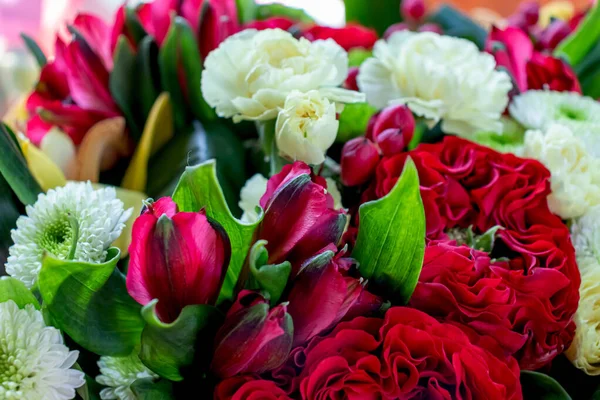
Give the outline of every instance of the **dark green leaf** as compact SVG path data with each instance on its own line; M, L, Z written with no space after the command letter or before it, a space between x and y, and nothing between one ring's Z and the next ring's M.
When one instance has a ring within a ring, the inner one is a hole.
M236 0L236 4L238 13L238 19L241 24L245 24L252 21L256 19L258 7L254 0Z
M36 60L39 67L41 68L45 66L47 62L47 58L37 43L29 36L21 32L21 37L25 43L26 46L30 52Z
M126 289L125 278L116 267L121 254L117 248L111 248L108 252L106 263L98 264L60 260L48 256L44 258L39 276L38 285L44 304L54 324L85 349L101 355L122 356L130 354L140 341L140 337L144 324L140 314L141 306L130 297Z
M586 15L575 31L560 43L554 51L554 56L563 58L573 66L577 66L584 60L586 56L597 44L600 37L600 5L596 4Z
M381 36L389 26L393 24L401 21L400 10L400 0L379 0L375 1L355 0L344 0L346 11L346 22L357 22L362 25L375 29Z
M335 141L343 143L360 136L363 136L366 132L369 121L373 115L377 112L377 109L366 103L359 103L355 104L349 104L345 106L339 118L339 124L338 134Z
M145 30L139 19L135 9L129 7L125 7L125 26L127 30L128 36L132 39L134 43L139 44L148 34Z
M302 9L290 7L280 4L275 3L273 4L261 5L257 7L256 12L256 19L261 20L267 19L273 17L286 17L292 20L307 23L313 23L314 19L311 17Z
M146 122L148 115L160 93L160 72L158 64L158 59L159 49L154 39L150 36L146 36L139 43L134 76L137 83L137 96L139 100L140 115Z
M100 400L99 392L102 390L102 386L95 381L95 379L86 374L85 379L86 383L82 386L77 389L77 393L81 398L83 400ZM83 371L76 363L75 365L76 369Z
M20 215L17 203L18 201L14 196L12 190L2 175L0 173L0 275L4 275L4 265L8 257L8 249L13 243L11 236L11 230L16 228L16 221Z
M23 308L25 305L30 304L34 305L36 309L40 309L40 305L38 301L29 289L26 288L24 284L15 278L5 276L0 278L0 303L12 300L16 303L19 308Z
M523 393L523 399L550 400L571 400L571 398L566 391L562 388L558 382L551 377L542 373L531 371L521 371L521 382Z
M390 193L383 198L361 205L359 211L360 226L357 241L352 255L360 264L359 271L361 275L370 280L370 288L386 297L396 304L406 303L410 298L418 280L424 256L425 242L425 215L419 188L419 180L417 170L412 160L407 158L402 175Z
M207 362L210 358L214 335L222 322L222 316L216 307L205 305L191 305L184 308L175 322L168 324L161 322L156 315L156 305L159 300L154 300L142 309L142 315L147 324L142 333L141 346L139 357L146 366L159 375L173 381L181 381L185 375L189 375L196 368L195 372L202 371L208 367Z
M216 172L216 162L212 160L193 167L188 167L182 176L173 195L173 199L182 211L195 212L204 208L208 216L220 223L228 234L231 244L232 255L226 278L221 291L220 300L231 299L240 273L251 245L256 228L262 217L254 224L245 224L238 220L232 215L226 202Z
M131 389L135 395L137 400L168 400L175 399L173 392L172 383L166 380L161 380L157 382L153 382L149 377L145 379L138 379L131 385Z
M467 39L475 43L480 49L484 48L487 35L485 29L473 21L473 20L456 9L448 5L442 5L430 18L431 22L436 23L442 27L444 31L444 34Z
M278 303L287 284L291 270L291 266L290 262L286 261L280 264L272 265L267 264L268 258L268 252L266 248L267 241L261 240L255 243L250 251L249 260L250 279L246 284L246 288L252 290L261 290L267 292L272 306Z
M127 38L122 34L118 40L114 56L114 68L110 75L109 86L112 96L124 115L130 132L134 140L138 141L141 136L141 130L135 115L135 103L139 101L139 89L135 83L134 77L140 72L136 70L136 55Z
M19 199L23 204L28 205L35 203L37 199L38 194L42 193L42 189L31 173L24 158L20 148L15 142L14 135L4 124L0 123L0 172L8 183Z

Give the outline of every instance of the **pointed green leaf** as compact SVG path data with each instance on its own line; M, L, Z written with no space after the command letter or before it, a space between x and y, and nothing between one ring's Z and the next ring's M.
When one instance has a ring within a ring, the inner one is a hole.
M207 368L206 361L210 360L214 335L222 322L223 317L216 307L205 305L191 305L184 308L178 318L173 323L167 324L159 320L156 314L156 305L159 300L154 300L142 309L142 315L147 324L142 333L141 346L139 357L146 366L159 375L172 381L181 381L185 375L189 375L193 372L201 372Z
M128 33L134 43L139 44L148 34L141 23L135 9L130 7L125 7L125 25Z
M43 261L38 281L38 285L44 304L55 326L69 335L73 340L84 348L100 355L123 356L130 354L139 342L144 323L140 314L141 306L130 297L126 289L125 278L116 267L121 252L115 248L108 249L107 262L100 264L61 260L46 256Z
M549 400L571 400L571 398L568 394L556 380L549 376L542 373L531 371L522 371L520 376L524 399Z
M0 122L0 172L6 181L22 203L26 205L35 204L38 194L42 193L42 189L29 170L27 163L19 146L16 142L14 134L8 127Z
M600 39L600 4L596 3L593 7L586 15L575 31L558 45L553 54L554 56L564 58L571 66L576 66L584 60L587 54L591 52Z
M32 304L36 309L40 309L40 305L39 302L32 293L21 281L11 277L3 276L5 277L0 277L0 303L12 300L16 303L19 308L23 308L26 304Z
M451 6L447 5L442 5L430 17L431 22L436 23L442 27L445 35L460 37L474 42L480 49L484 48L487 37L487 33L485 29L479 25L467 16Z
M254 233L262 217L255 223L247 224L238 220L232 215L226 202L216 174L216 163L213 159L202 164L192 167L188 167L182 176L173 195L173 199L182 211L196 212L204 208L208 216L221 224L228 234L231 244L232 256L225 280L221 291L220 300L233 298L233 292L243 265L253 240Z
M145 36L138 45L138 51L136 59L136 77L139 103L140 114L145 122L154 104L160 93L160 71L158 65L158 59L159 49L157 44L151 36Z
M45 66L47 62L47 58L37 43L29 36L21 32L21 37L25 43L26 46L30 52L36 60L39 67L41 68Z
M85 377L85 384L77 389L76 392L80 396L82 400L100 400L99 392L101 391L103 387L95 381L95 379L86 374ZM74 364L74 368L84 372L78 364Z
M8 250L13 243L11 236L11 230L16 228L16 222L20 215L18 205L17 206L18 200L14 197L13 192L0 172L0 275L5 275L4 265L9 255Z
M238 13L238 19L240 24L245 24L254 20L256 20L258 6L254 0L236 0L236 4Z
M410 298L417 283L423 262L425 245L425 215L419 188L419 180L417 170L412 160L407 158L402 175L390 193L383 198L361 205L359 209L360 226L357 241L352 256L360 262L359 273L370 280L370 288L386 297L396 304L406 303Z
M291 270L291 263L287 261L280 264L273 265L267 264L268 258L268 252L266 248L267 241L261 240L255 243L250 251L249 260L249 268L251 277L246 284L246 288L252 290L260 290L268 292L271 306L276 305L279 301L287 284Z
M137 400L171 400L176 398L173 392L172 383L166 380L161 380L157 382L153 382L151 378L138 379L130 386Z
M284 4L272 3L274 4L259 5L256 10L256 19L262 20L274 17L285 17L295 21L306 23L314 23L314 19L309 15L302 9L283 5Z

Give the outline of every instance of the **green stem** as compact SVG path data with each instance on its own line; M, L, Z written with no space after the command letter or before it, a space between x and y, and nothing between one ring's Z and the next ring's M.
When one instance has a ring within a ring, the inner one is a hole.
M79 236L79 226L78 222L76 218L70 215L69 215L68 219L72 230L72 240L71 247L67 260L73 260L75 257L76 250Z

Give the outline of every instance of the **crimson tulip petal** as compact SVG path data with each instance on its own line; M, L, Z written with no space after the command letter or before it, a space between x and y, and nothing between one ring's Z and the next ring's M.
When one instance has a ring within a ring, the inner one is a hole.
M101 19L96 16L89 14L78 14L74 20L73 25L84 38L91 48L96 49L105 67L108 71L112 71L113 63L112 50L110 46L110 42L111 28Z

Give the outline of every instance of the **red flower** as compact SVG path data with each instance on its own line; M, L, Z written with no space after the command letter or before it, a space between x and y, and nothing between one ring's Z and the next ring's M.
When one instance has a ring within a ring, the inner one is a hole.
M341 179L344 185L349 186L357 186L366 183L371 177L375 171L380 159L379 149L371 140L362 137L349 140L343 147L341 161Z
M256 379L250 376L238 376L221 381L215 389L214 400L291 400L284 391L277 386L275 382L267 380Z
M272 29L276 29L278 28L286 31L296 24L296 21L285 17L273 17L263 20L258 20L252 21L248 23L243 27L246 29L254 29L259 30Z
M582 93L581 87L577 77L573 70L563 60L541 54L542 53L534 53L526 66L528 89L533 90L571 91L573 92Z
M404 105L396 105L387 107L377 114L372 117L366 137L377 143L383 154L387 156L400 153L408 146L413 137L415 129L415 120L412 113L409 108Z
M302 36L311 41L319 40L332 39L347 51L356 48L372 49L378 39L377 33L373 30L357 24L351 23L342 28L337 28L315 25L302 31Z
M292 263L294 277L303 262L331 244L338 244L346 224L347 216L343 210L335 210L333 198L326 192L327 184L324 178L313 175L309 166L301 162L284 166L281 172L273 176L267 184L267 191L261 199L260 204L265 211L264 218L257 231L257 239L268 240L266 247L269 253L269 263L280 263L286 260Z
M494 258L507 257L509 262L492 262L482 254L454 248L432 242L426 252L426 258L419 284L411 300L412 304L445 320L463 323L482 335L491 337L501 345L507 354L514 354L523 369L538 369L569 347L573 333L572 317L577 308L580 278L568 229L559 218L550 212L547 205L550 174L539 162L501 153L465 140L448 136L440 143L422 145L410 152L383 159L378 167L372 192L377 199L388 193L401 173L406 158L410 156L418 169L427 222L428 239L447 239L446 232L451 229L473 227L476 233L482 233L495 226L504 228L497 233Z
M223 325L217 333L215 341L215 349L211 369L218 377L227 378L238 374L255 373L259 374L277 368L286 360L291 349L293 336L293 324L284 304L269 309L269 302L259 293L243 290L238 296L236 303L230 308Z
M426 6L424 0L402 0L400 8L401 14L403 18L412 22L418 22L422 20L426 13Z
M140 217L134 222L131 245L129 249L130 259L127 277L127 288L129 293L138 303L145 305L154 299L158 299L157 312L159 318L165 322L171 322L177 319L182 309L187 305L206 304L214 304L219 294L229 262L231 250L229 240L224 230L215 222L208 219L203 210L196 213L178 212L176 204L169 198L163 198L147 206Z

